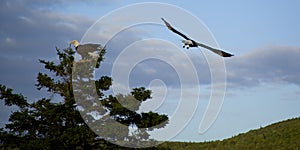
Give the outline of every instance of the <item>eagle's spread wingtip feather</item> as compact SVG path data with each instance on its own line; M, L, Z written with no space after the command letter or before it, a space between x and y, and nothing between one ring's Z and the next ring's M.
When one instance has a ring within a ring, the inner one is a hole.
M222 51L221 56L224 57L231 57L235 55Z

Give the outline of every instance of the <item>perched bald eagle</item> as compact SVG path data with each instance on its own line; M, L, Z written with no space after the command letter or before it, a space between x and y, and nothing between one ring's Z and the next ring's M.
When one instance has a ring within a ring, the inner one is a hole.
M77 53L81 55L82 59L85 59L89 57L89 56L92 57L97 56L99 55L92 53L94 52L101 49L102 48L100 44L85 44L83 45L79 44L79 42L75 40L73 40L69 43L72 44L73 44L75 48Z
M161 18L167 27L168 29L184 38L186 40L182 40L182 43L184 43L183 48L185 48L189 49L189 47L197 47L199 46L207 49L210 50L215 53L223 57L230 57L234 55L229 53L228 53L218 49L214 48L211 47L201 43L199 43L189 38L185 35L178 31L174 28L163 18Z

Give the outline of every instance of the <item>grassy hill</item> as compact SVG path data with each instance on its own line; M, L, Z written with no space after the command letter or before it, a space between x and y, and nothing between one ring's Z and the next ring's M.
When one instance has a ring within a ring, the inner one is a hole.
M250 132L240 134L231 138L220 141L220 140L216 141L195 143L187 142L166 142L162 144L155 147L145 148L145 150L199 150L197 149L204 150L242 150L247 149L251 150L256 149L262 150L269 149L277 149L275 150L281 149L285 150L287 149L296 150L300 150L300 118L291 119L273 124L259 129L248 131ZM122 150L127 149L129 150L131 148L124 148L112 145L110 147L106 147L106 149L118 149ZM0 147L1 150L1 144Z
M291 119L273 124L256 130L252 130L246 133L240 134L231 138L220 141L204 142L198 143L176 142L167 142L160 145L159 148L166 149L179 150L210 149L218 149L216 150L223 149L291 149L300 150L300 118Z

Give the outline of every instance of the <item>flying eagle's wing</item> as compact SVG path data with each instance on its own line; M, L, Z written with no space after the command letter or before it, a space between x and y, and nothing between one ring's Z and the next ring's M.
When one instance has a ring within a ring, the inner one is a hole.
M200 43L197 42L198 47L199 46L207 49L223 57L229 57L234 56L234 55L223 51L215 48L213 48L204 44Z
M164 22L168 29L177 34L181 36L187 40L192 40L189 38L185 35L181 33L174 28L163 18L161 18Z

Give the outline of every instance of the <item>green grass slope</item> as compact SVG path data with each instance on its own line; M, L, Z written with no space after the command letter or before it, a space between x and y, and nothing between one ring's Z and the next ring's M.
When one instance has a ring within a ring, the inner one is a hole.
M219 150L226 149L291 149L300 150L300 118L291 119L273 124L266 127L250 131L246 133L240 134L234 137L220 141L204 142L198 143L176 142L167 142L160 145L159 148L165 149L180 150L185 150L208 149L215 149Z

